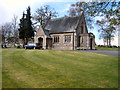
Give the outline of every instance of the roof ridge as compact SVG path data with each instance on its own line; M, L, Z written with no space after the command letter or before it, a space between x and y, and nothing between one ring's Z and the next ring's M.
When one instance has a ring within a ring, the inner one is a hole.
M57 18L50 19L51 21L58 20L65 18L73 18L81 16L81 13L80 15L74 16L69 16Z
M74 16L65 16L63 17L50 19L52 21L59 20L65 18L71 18L80 17L84 12L85 11L81 11L81 14Z
M51 19L49 20L47 24L44 28L45 29L46 29L51 32L48 33L53 33L66 32L72 32L77 28L80 23L79 23L81 19L82 15L83 17L83 12L80 12L82 13L76 16L68 16L59 18Z

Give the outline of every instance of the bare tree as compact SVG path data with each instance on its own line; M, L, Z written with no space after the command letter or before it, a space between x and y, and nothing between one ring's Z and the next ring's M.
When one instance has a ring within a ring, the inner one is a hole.
M14 40L14 46L15 44L16 43L19 36L18 33L19 35L18 28L18 16L14 15L13 14L12 23L13 34Z
M2 26L2 38L4 38L4 41L7 40L9 44L11 40L10 39L13 35L12 27L12 23L8 22L3 25Z
M48 17L54 18L52 17L57 17L57 12L52 8L48 5L45 5L45 6L38 8L37 7L36 13L32 16L34 17L32 17L34 21L35 19L35 25L36 23L38 27L39 24L39 26L44 24L46 21Z
M2 26L0 24L0 43L1 45L3 40L1 39L3 39L2 36Z
M0 30L0 36L1 34L0 41L3 43L5 43L5 41L8 41L8 43L14 42L15 45L15 43L18 38L18 22L17 21L18 17L15 15L14 14L12 21L13 22L6 22L6 23L1 25ZM14 40L13 41L13 39L14 39Z
M100 21L98 19L96 24L101 28L97 31L100 33L100 38L104 38L102 39L106 40L107 44L107 46L111 46L111 41L115 34L116 30L115 26L109 24L107 17L105 20L105 18Z

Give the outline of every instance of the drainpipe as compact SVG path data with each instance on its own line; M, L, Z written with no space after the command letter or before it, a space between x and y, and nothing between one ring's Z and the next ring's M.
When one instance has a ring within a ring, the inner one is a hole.
M73 33L73 51L74 49L74 31Z

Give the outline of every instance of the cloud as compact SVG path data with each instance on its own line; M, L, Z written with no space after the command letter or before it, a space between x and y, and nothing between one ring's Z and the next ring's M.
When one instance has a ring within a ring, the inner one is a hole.
M95 41L97 45L104 45L103 40L104 39L99 39L101 40L97 40Z
M0 22L1 20L0 24L2 24L6 22L10 22L13 17L14 14L18 16L19 19L22 15L22 12L27 10L25 9L29 6L33 7L36 3L38 3L37 1L39 1L39 0L28 0L30 1L26 0L0 0L0 14L1 12L0 17ZM39 2L39 4L40 5L44 4L42 3L44 2Z
M105 18L102 16L97 16L93 19L97 20L101 20Z
M59 11L59 12L66 13L69 9L71 4L66 4L68 5L64 6L65 8L64 9Z
M75 2L79 0L41 0L43 1L38 0L38 1L43 2ZM84 2L92 1L90 0L81 0L81 2L85 1Z
M14 14L18 16L19 20L22 16L23 11L26 11L26 8L29 6L31 6L31 12L34 12L36 8L37 8L44 5L45 3L54 2L54 3L57 2L74 2L78 0L28 0L30 1L26 0L0 0L0 14L1 12L0 17L0 24L2 24L6 22L10 22L13 17ZM63 10L63 12L67 11L69 9L65 8L67 9Z
M111 42L111 45L115 45L118 46L118 36L119 35L115 36ZM119 43L119 45L120 45L120 44Z
M67 2L65 3L70 2L76 2L79 0L0 0L0 14L1 12L0 17L0 24L2 24L6 22L10 22L14 14L18 16L19 19L22 15L22 12L27 10L25 9L30 5L32 9L31 12L33 12L36 8L34 7L37 7L38 5L38 7L45 4L45 3L54 2ZM67 12L67 10L68 10L70 5L69 5L61 12ZM90 0L82 0L80 1L85 1L86 2ZM63 7L65 6L60 6Z

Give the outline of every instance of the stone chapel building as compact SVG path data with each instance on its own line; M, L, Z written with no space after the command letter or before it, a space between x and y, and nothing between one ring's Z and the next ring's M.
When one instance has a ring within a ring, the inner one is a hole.
M88 32L84 16L83 11L79 16L69 17L64 17L55 19L51 19L49 18L43 27L43 25L41 25L36 33L36 35L34 37L34 43L38 43L42 46L40 47L44 49L63 50L67 50L84 49L95 49L95 35L94 37L93 33L88 33Z

